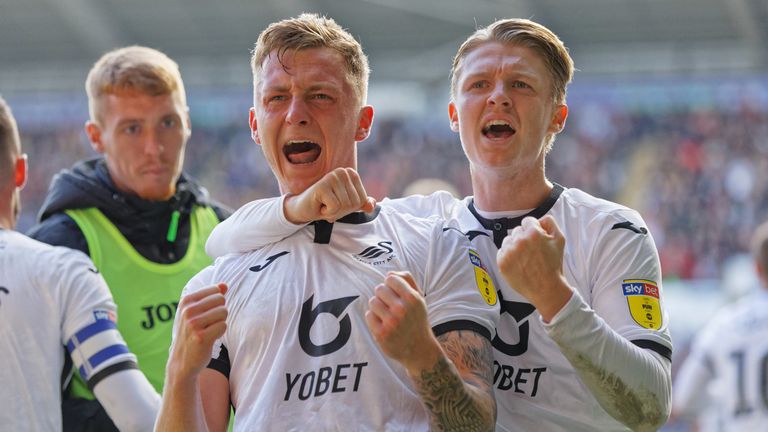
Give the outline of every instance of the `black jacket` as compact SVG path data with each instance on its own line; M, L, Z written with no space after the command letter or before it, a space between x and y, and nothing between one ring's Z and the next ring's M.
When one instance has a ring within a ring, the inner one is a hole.
M64 170L54 176L45 201L38 216L38 224L28 232L29 236L45 243L79 250L90 255L85 237L74 220L65 214L64 210L96 207L106 216L141 255L154 262L166 264L177 262L184 257L189 241L191 226L189 217L193 204L210 206L221 221L230 215L231 211L211 201L206 190L183 174L178 181L175 195L168 200L163 202L143 200L137 196L118 191L112 181L103 158L98 158L77 163L71 170ZM65 392L62 402L63 431L118 431L98 401L81 399L70 399ZM173 211L178 210L180 214L176 239L172 243L166 239ZM71 360L66 362L63 381L71 369Z
M30 237L49 244L68 247L89 254L86 239L75 222L63 210L96 207L109 219L139 253L150 261L166 264L176 262L184 257L189 241L190 228L189 217L193 204L210 206L221 221L232 213L220 204L211 201L206 190L183 174L178 181L176 194L167 201L149 201L117 190L108 172L104 159L98 158L77 163L71 170L63 170L54 177L38 217L38 224L27 233ZM166 238L174 209L180 212L177 239L170 243Z

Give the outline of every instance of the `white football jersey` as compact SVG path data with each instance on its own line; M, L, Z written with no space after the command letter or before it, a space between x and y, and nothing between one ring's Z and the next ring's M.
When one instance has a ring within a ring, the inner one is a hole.
M581 299L616 332L637 346L649 349L671 360L671 341L668 330L668 318L662 303L660 266L655 246L638 212L608 201L599 199L574 188L566 189L556 184L549 198L544 204L524 215L511 218L484 219L475 208L471 196L459 202L446 192L438 192L426 197L414 196L382 203L405 211L409 209L417 214L435 214L457 221L485 261L494 260L488 268L498 288L501 314L494 341L494 383L498 408L497 431L624 431L629 429L615 420L602 408L549 335L538 313L529 302L506 284L495 263L495 256L504 237L527 216L540 217L550 215L555 219L565 239L564 274L569 284L576 289ZM567 307L573 307L581 301L574 297Z
M0 229L0 384L0 429L18 431L57 431L62 429L61 409L62 373L65 361L65 346L77 368L90 387L128 364L135 366L135 356L129 352L115 325L116 309L106 284L87 256L80 252L61 247L53 247L31 239L14 231Z
M567 341L577 355L593 356L593 363L601 361L624 373L627 382L603 369L598 370L611 385L599 385L610 401L620 400L628 394L641 395L636 404L617 407L623 415L640 422L645 415L644 406L668 406L671 353L672 347L663 300L659 258L652 238L638 212L617 204L596 198L577 189L555 185L548 199L540 206L523 215L512 213L493 213L493 219L484 218L474 207L472 196L459 201L445 191L426 196L418 195L380 202L382 207L422 217L435 215L456 224L477 250L498 290L501 314L494 340L494 383L498 408L497 431L629 431L604 410L555 341L554 337ZM544 324L535 308L504 281L496 266L496 255L503 238L527 216L539 217L552 215L566 239L563 264L565 277L577 293L548 325ZM215 253L261 246L293 232L298 228L286 220L282 212L282 199L270 199L249 203L216 228L208 240L207 251ZM626 341L646 350L653 353L640 359ZM582 362L582 367L591 368L592 364Z
M768 292L761 290L719 311L695 339L690 352L675 381L674 402L678 411L690 413L706 409L712 423L701 428L701 432L714 431L759 431L768 430Z
M499 312L496 292L481 260L462 233L437 219L423 219L397 213L394 209L378 207L372 215L352 214L333 224L315 222L281 241L249 253L223 256L189 282L184 294L218 282L228 282L229 289L225 296L229 312L226 333L215 343L210 366L229 376L231 398L235 409L234 430L296 430L425 431L429 429L427 413L402 366L382 353L368 330L364 316L375 287L382 282L389 271L409 270L425 296L430 324L437 335L454 330L471 330L492 339Z

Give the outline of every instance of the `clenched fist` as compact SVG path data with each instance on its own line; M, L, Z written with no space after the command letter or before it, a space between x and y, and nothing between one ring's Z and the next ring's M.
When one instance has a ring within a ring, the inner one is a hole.
M228 313L225 304L224 296L228 285L221 283L214 286L207 287L191 294L184 296L179 304L178 312L179 316L177 332L169 359L169 367L174 367L178 373L184 375L197 373L206 367L211 357L211 352L215 340L222 336L226 329L226 320Z
M565 240L554 219L548 215L538 219L531 217L526 217L519 226L514 228L504 240L497 254L497 263L501 273L509 285L534 305L541 315L545 322L549 322L554 316L568 301L573 294L573 290L568 284L563 273L563 260Z
M370 212L375 208L376 202L374 198L367 196L361 179L356 171L352 168L342 168L334 169L300 194L287 197L284 203L284 208L286 219L291 222L297 224L305 223L316 220L325 220L329 222L333 222L353 212L359 211Z
M408 370L415 370L431 368L436 360L435 354L440 352L439 344L433 334L427 318L427 307L422 295L409 272L390 272L386 277L384 283L375 287L375 294L369 301L369 309L365 315L367 325L379 347L387 356L399 362Z

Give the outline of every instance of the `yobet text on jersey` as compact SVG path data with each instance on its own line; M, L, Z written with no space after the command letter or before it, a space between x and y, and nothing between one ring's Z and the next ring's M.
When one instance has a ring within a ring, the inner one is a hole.
M311 371L303 373L286 373L286 389L284 401L288 401L295 396L300 400L306 400L312 397L320 397L328 393L337 393L349 391L355 392L358 390L362 375L363 369L368 365L368 361L363 363L347 364L339 364L334 367L322 367L315 371Z

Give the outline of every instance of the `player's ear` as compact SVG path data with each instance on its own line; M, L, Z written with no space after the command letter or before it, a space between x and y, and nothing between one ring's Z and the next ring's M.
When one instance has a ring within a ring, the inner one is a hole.
M455 132L459 132L459 126L458 113L454 101L450 101L448 105L448 110L450 125L451 130Z
M565 125L568 114L568 107L564 104L556 106L553 115L552 120L548 129L548 133L556 134L562 131Z
M22 190L26 183L28 176L28 169L27 154L21 154L17 159L15 165L14 173L15 181L15 187Z
M254 107L249 108L249 127L251 131L251 136L253 140L257 145L261 145L260 139L258 133L258 126Z
M361 107L358 120L358 125L355 136L355 141L359 142L367 139L370 134L374 113L373 107L369 105Z
M100 153L104 153L104 145L102 141L100 128L94 121L88 120L85 125L85 131L88 137L92 147L96 152Z

